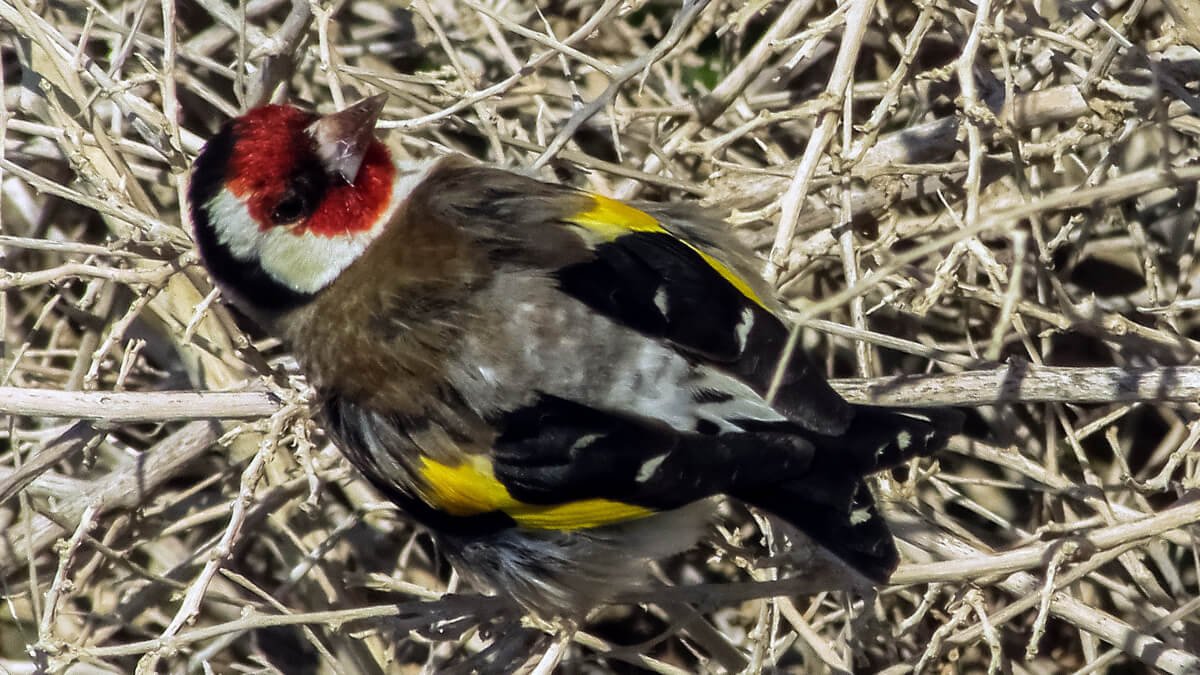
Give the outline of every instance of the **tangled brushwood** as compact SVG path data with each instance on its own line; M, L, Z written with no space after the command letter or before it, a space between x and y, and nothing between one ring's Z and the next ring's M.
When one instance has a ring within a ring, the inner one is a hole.
M754 0L446 0L310 2L0 0L0 415L0 671L157 672L390 672L504 670L583 672L1102 672L1115 668L1183 673L1200 671L1200 481L1200 324L1196 233L1200 142L1200 16L1191 0L1008 1ZM966 432L942 452L872 481L905 560L886 588L849 592L761 514L731 502L702 546L656 567L657 586L576 626L542 624L460 582L428 536L355 474L313 421L312 395L285 348L224 304L197 263L182 200L192 159L222 121L261 101L291 99L326 113L380 91L389 95L382 124L395 148L416 158L455 152L616 197L697 202L728 213L732 233L755 250L800 329L798 336L851 402L904 406L954 405L968 412Z

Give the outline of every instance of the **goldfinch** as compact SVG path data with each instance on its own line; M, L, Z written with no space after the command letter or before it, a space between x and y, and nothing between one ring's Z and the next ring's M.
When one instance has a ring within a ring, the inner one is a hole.
M769 290L718 218L684 205L622 202L451 156L418 163L399 160L373 132L385 98L376 96L324 117L283 104L258 107L225 124L196 158L188 192L196 242L205 265L227 298L288 344L318 396L325 429L348 459L376 488L430 530L462 576L543 616L578 616L645 580L647 562L691 548L709 525L713 497L724 495L770 512L797 528L871 583L885 584L898 562L898 551L862 477L940 450L961 424L954 410L896 410L850 405L831 389L816 366L801 353L780 364L789 331ZM767 397L778 368L783 370L777 392Z

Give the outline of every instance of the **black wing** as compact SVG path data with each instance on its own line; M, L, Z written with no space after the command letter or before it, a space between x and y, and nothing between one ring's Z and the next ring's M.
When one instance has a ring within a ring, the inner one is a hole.
M797 434L758 431L712 435L679 431L655 420L603 411L560 398L543 395L532 405L506 415L497 421L503 430L490 453L494 475L516 499L527 504L559 504L588 499L607 499L657 510L676 508L713 495L753 489L789 478L798 479L807 473L813 460L813 443Z
M593 258L561 268L556 275L562 290L602 313L645 334L665 339L690 355L738 378L764 397L779 366L789 330L738 275L713 257L662 229L629 232L593 245ZM779 413L810 431L832 435L843 432L852 416L851 406L832 390L807 356L797 350L786 365L780 387L772 405Z
M497 261L546 269L556 276L562 290L610 318L650 336L663 339L692 358L726 372L765 397L778 367L789 330L771 310L762 284L745 261L751 257L718 229L725 226L702 212L693 213L674 205L639 208L607 198L462 161L443 160L438 169L439 199L434 213L480 234ZM802 353L794 353L784 369L782 382L772 406L783 416L810 431L834 436L845 430L852 416L852 408L828 386L817 367Z

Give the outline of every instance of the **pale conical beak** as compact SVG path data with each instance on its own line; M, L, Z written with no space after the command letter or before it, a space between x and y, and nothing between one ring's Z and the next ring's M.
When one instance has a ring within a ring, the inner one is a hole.
M369 147L374 138L374 128L387 99L387 94L376 94L337 112L322 117L308 127L308 132L316 142L318 155L327 174L340 177L348 183L353 184Z

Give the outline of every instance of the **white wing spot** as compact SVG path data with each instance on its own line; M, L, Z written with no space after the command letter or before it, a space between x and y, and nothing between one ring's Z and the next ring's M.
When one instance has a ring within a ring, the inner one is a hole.
M667 454L665 453L651 458L643 463L640 467L635 477L636 483L643 483L649 480L666 458Z
M902 430L897 434L896 441L897 448L902 452L908 450L912 442L912 435L906 430Z
M669 303L669 299L667 290L665 286L659 286L654 295L654 303L664 318L668 315Z
M604 434L595 433L590 434L586 434L578 438L571 446L569 450L573 453L576 451L584 449L596 441L602 438Z
M850 524L853 526L861 525L871 520L871 513L870 508L867 507L852 509L850 516Z
M753 326L755 318L753 308L747 308L743 311L741 319L737 325L735 331L739 353L745 350L748 335Z

